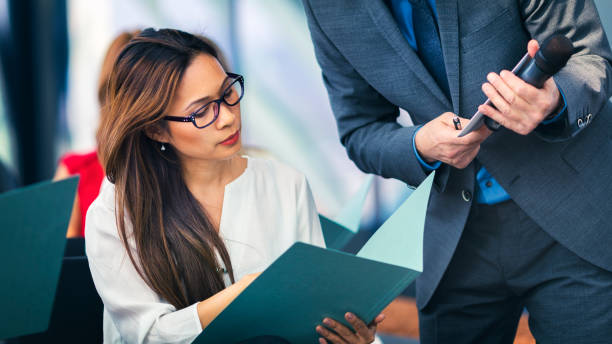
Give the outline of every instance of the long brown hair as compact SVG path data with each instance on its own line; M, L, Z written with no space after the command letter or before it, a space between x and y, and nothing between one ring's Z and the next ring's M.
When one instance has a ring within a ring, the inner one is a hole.
M163 118L179 86L183 73L198 54L207 54L216 58L217 54L214 48L196 36L178 30L164 29L145 29L130 41L117 58L109 79L107 104L102 108L105 113L97 135L99 154L109 180L115 184L116 213L119 232L132 262L143 279L161 297L179 309L207 298L224 288L223 275L219 268L215 252L219 254L233 283L233 271L227 250L205 211L186 186L177 154L170 145L164 152L160 150L161 144L146 135L147 130L167 130L167 125ZM131 233L127 228L128 219L132 225ZM135 253L130 247L130 243L135 244Z

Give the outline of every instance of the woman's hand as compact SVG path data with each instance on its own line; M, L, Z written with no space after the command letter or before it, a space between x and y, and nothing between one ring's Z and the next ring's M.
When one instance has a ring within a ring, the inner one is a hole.
M376 331L377 325L383 321L385 317L384 314L379 314L368 326L360 319L350 312L345 314L345 318L352 326L356 332L354 332L341 323L329 318L322 319L325 326L318 325L315 330L323 337L319 339L319 343L324 344L330 343L339 344L364 344L373 342Z

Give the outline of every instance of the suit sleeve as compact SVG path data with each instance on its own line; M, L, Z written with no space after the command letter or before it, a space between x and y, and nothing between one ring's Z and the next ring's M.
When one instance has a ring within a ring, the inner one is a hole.
M608 41L604 32L596 9L592 0L557 1L553 0L523 0L520 5L525 27L533 38L541 42L554 34L563 34L571 40L575 47L575 52L564 67L553 77L559 88L563 90L567 107L567 116L561 120L551 124L539 126L536 130L536 134L546 141L554 142L568 140L575 136L587 126L578 124L579 122L586 123L588 114L596 116L610 96L612 89L612 70L611 65L612 55Z
M428 176L419 163L412 147L412 138L417 129L415 126L403 127L396 122L399 112L398 108L379 93L356 71L328 37L319 24L308 0L303 0L304 6L317 60L321 68L324 83L326 87L333 112L336 119L341 142L346 148L349 158L364 172L401 180L410 185L418 185Z

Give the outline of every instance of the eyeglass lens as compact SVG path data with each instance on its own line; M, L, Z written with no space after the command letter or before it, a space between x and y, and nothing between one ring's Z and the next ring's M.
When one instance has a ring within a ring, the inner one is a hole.
M193 114L194 116L196 126L203 127L208 125L215 121L219 113L219 101L212 101L202 108L198 110ZM226 89L223 95L222 99L227 105L232 106L236 105L240 100L242 96L244 91L242 85L237 78Z

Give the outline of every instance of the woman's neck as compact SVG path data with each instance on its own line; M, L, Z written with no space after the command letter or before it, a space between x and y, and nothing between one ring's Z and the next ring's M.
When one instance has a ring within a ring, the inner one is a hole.
M220 230L220 224L225 192L225 186L240 176L246 168L247 160L235 154L232 158L225 160L192 162L183 164L183 175L186 185L194 197L202 206L206 212L211 223L217 231Z
M183 166L183 176L186 184L190 191L196 196L223 189L228 184L234 180L242 174L246 168L247 162L245 158L236 155L226 160L198 160L184 161Z

